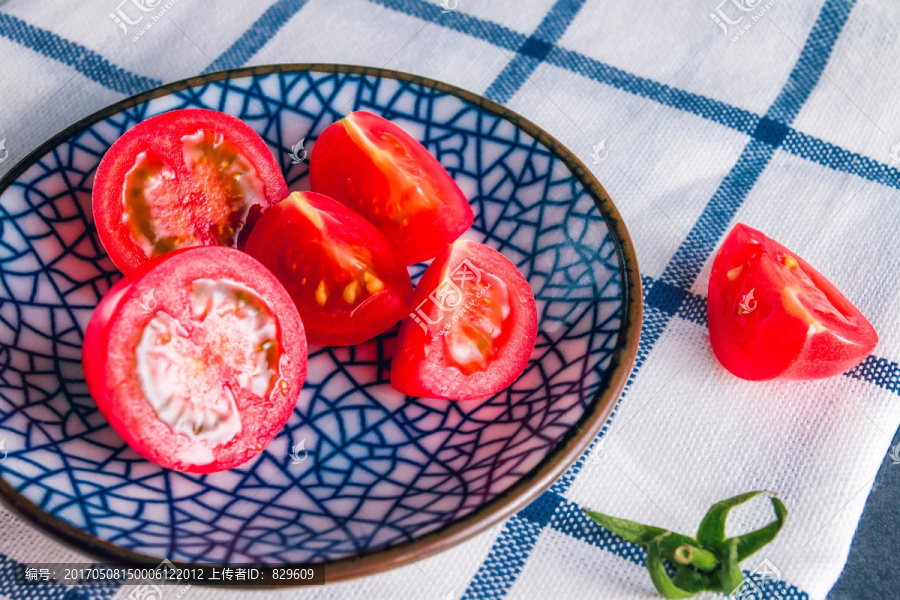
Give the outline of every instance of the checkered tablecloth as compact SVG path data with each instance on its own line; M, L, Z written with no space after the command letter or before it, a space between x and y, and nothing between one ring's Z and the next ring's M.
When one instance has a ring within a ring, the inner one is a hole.
M900 187L900 68L900 6L886 0L693 0L685 3L644 0L285 0L270 2L167 0L155 3L157 20L134 8L141 0L0 1L0 174L60 129L121 98L184 77L245 65L300 62L355 63L412 72L455 84L503 103L548 130L590 165L619 208L633 237L643 275L645 314L640 349L632 377L598 444L533 504L499 526L442 554L377 576L330 586L278 592L245 592L190 588L182 598L639 598L655 594L644 566L645 553L585 520L584 507L693 534L705 510L717 500L752 489L778 489L791 514L779 539L742 565L750 572L764 562L776 578L765 583L768 596L824 598L842 571L866 498L900 421L897 270L900 266L898 191ZM726 232L739 220L764 231L819 267L868 316L882 337L875 355L844 376L818 382L750 383L729 376L715 361L706 336L705 297L711 258ZM0 509L0 595L16 598L127 598L130 587L56 589L52 595L29 595L13 586L8 574L16 563L80 560L78 556ZM768 522L770 508L763 501L734 513L729 535Z

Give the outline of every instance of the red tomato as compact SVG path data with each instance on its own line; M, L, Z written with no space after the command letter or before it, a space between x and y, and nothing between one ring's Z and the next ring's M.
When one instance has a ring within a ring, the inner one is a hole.
M387 235L404 253L408 265L433 258L471 226L474 218L470 205L458 186L438 161L417 141L398 126L385 119L365 111L357 111L328 127L315 142L310 159L310 180L312 190L336 199L365 217Z
M537 311L533 293L527 281L512 263L496 250L473 241L461 240L450 245L426 270L415 290L412 313L402 323L392 365L391 380L394 388L407 395L462 400L481 398L502 391L521 375L528 363L536 341Z
M101 242L116 266L126 274L150 259L177 248L206 245L242 246L248 231L261 212L287 196L287 187L279 166L266 144L254 130L235 117L211 110L186 109L168 112L140 122L118 139L106 153L98 167L93 188L93 213Z
M101 301L92 316L85 335L82 358L88 388L102 414L126 442L140 454L163 467L187 472L208 473L233 468L260 454L289 419L306 376L307 348L302 322L290 298L276 278L252 258L236 250L220 247L176 250L144 264L114 286Z
M295 193L265 213L255 227L248 241L246 251L265 265L278 277L292 297L306 326L306 333L310 343L322 345L351 345L364 342L389 329L408 312L412 296L412 284L401 253L387 237L365 219L331 198L313 192Z
M874 328L861 313L833 284L797 255L762 233L739 223L728 235L713 262L708 291L708 319L711 344L717 358L734 375L748 380L825 378L842 373L860 363L876 346L878 338Z

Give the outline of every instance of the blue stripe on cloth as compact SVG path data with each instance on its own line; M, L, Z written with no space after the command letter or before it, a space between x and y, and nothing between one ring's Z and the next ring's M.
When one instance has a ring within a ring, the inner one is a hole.
M210 64L202 73L208 73L242 66L268 42L284 25L289 20L307 4L309 0L279 0L273 4L227 49Z
M521 552L521 546L533 547L544 526L529 521L518 515L513 515L504 525L501 535L495 543L487 557L465 591L462 600L468 600L503 597L510 586L514 583L525 564L527 555ZM495 575L491 577L478 577L485 570Z
M500 103L507 103L520 88L541 62L545 60L585 2L585 0L558 0L544 18L535 31L519 48L518 52L487 89L484 95L489 98Z
M517 51L526 40L526 36L499 24L468 15L459 11L443 12L437 3L423 0L368 0L371 2L416 18L438 24L444 27L490 43L507 50Z
M736 164L720 185L689 234L670 261L664 272L664 280L683 290L688 290L751 188L768 164L776 149L788 137L788 124L775 121L773 110L792 119L798 112L823 73L835 41L844 25L855 0L826 0L807 38L799 58L784 87L767 114L756 123L750 140ZM465 593L464 599L498 598L505 596L517 579L522 567L507 567L498 558L498 553L509 554L510 547L516 547L524 562L535 547L539 536L520 536L506 523ZM642 334L649 320L653 330L647 340L644 356L648 354L663 331L688 296L683 293L676 295L670 305L663 303L665 310L649 306L654 294L652 283L644 294L647 306ZM542 502L543 495L564 493L584 465L584 455L556 483L535 502ZM637 361L622 396L627 392L640 365ZM823 55L819 60L809 60L810 46ZM644 345L643 335L640 345Z
M890 391L896 394L900 394L900 365L896 362L870 355L861 364L844 374L851 377L872 383Z
M521 53L522 49L504 68L498 76L486 90L484 96L499 103L507 103L512 97L524 84L542 60Z
M759 122L753 133L754 139L746 147L736 165L725 179L664 271L662 278L684 289L689 288L725 231L750 190L788 134L788 126L793 120L821 77L833 47L855 1L829 1L824 4L795 65L785 85L765 115Z
M817 84L826 66L833 48L838 38L843 25L847 20L856 0L839 2L825 2L815 24L808 37L788 81L766 114L767 117L789 124L793 121ZM831 27L831 23L840 24L840 27Z
M682 90L629 73L573 51L554 46L545 57L544 62L627 92L647 98L659 104L687 112L752 136L761 117L751 112L720 101ZM888 186L900 189L900 171L870 158L848 151L788 127L786 138L780 149L815 163ZM501 25L454 11L443 16L435 5L423 0L368 0L375 3L408 15L430 21L509 50L518 50L526 41L526 37ZM784 103L790 96L795 100L805 99L795 93L784 93ZM511 97L507 89L501 93Z
M887 186L900 189L900 173L897 169L844 149L809 135L791 129L782 145L782 149L794 155L826 167Z
M659 104L694 114L703 118L744 133L751 134L761 117L747 110L735 107L726 103L693 93L681 90L659 82L632 74L574 51L556 47L547 55L546 62L552 65L586 77L592 80L653 101Z
M0 12L0 35L5 37L47 57L53 59L73 68L86 77L108 88L126 95L132 95L160 85L161 81L135 74L114 65L97 53L81 45L66 39L50 31L37 27L9 14Z
M691 285L727 228L732 218L776 151L772 146L753 137L743 150L736 164L720 184L709 203L705 207L697 221L664 270L661 278L683 289L689 289Z

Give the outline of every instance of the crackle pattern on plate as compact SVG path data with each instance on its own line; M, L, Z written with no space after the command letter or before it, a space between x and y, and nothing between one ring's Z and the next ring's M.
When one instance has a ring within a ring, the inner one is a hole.
M8 456L0 465L1 477L45 511L94 536L132 550L183 561L296 563L330 561L410 540L462 518L501 493L546 458L584 412L604 379L617 340L623 308L619 258L605 223L589 194L560 160L514 124L474 104L424 86L383 77L301 71L253 76L213 82L146 102L92 125L44 156L0 196L0 434ZM521 269L535 291L540 319L538 342L527 370L513 386L485 402L409 401L389 386L390 351L397 328L374 341L350 348L311 348L309 376L290 422L260 457L232 471L204 476L190 476L162 469L128 449L96 409L84 383L80 357L83 331L99 298L120 276L101 248L93 230L90 205L93 174L102 155L121 134L138 121L169 109L207 107L240 117L264 137L284 169L290 189L306 189L305 155L324 128L351 110L366 109L396 121L436 155L472 201L476 223L465 236L497 248Z

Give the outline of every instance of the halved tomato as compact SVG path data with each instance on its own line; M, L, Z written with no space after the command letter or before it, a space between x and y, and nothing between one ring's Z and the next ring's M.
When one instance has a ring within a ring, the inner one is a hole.
M200 109L183 109L160 114L137 124L118 139L105 154L98 167L93 186L93 213L100 240L115 265L126 274L150 259L177 248L206 245L241 246L260 213L287 196L287 187L279 166L263 139L250 127L235 117L215 111Z
M88 388L102 414L129 445L146 458L166 468L195 473L208 473L232 468L260 454L289 419L306 376L307 348L302 322L290 298L276 278L252 258L236 250L220 247L176 250L143 265L112 287L97 306L86 329L82 359Z
M310 181L312 190L336 199L362 215L388 236L404 253L408 265L433 258L471 226L474 219L472 209L459 187L442 166L420 143L398 126L383 118L364 111L356 111L328 127L315 142L310 159Z
M415 290L412 313L402 323L392 366L391 379L394 389L411 396L465 400L481 398L502 391L523 373L535 346L538 320L534 295L527 281L512 263L496 250L474 241L460 240L450 245L426 270Z
M748 380L825 378L842 373L860 363L877 346L878 338L873 327L857 308L829 281L795 253L758 231L743 224L737 224L724 241L713 262L708 291L708 318L710 339L715 356L734 375Z
M310 192L294 192L286 199L267 211L256 225L247 243L246 251L268 267L284 285L294 301L306 326L306 333L310 343L322 345L351 345L364 342L389 329L407 313L412 297L412 283L399 250L377 228L343 205L323 195Z

